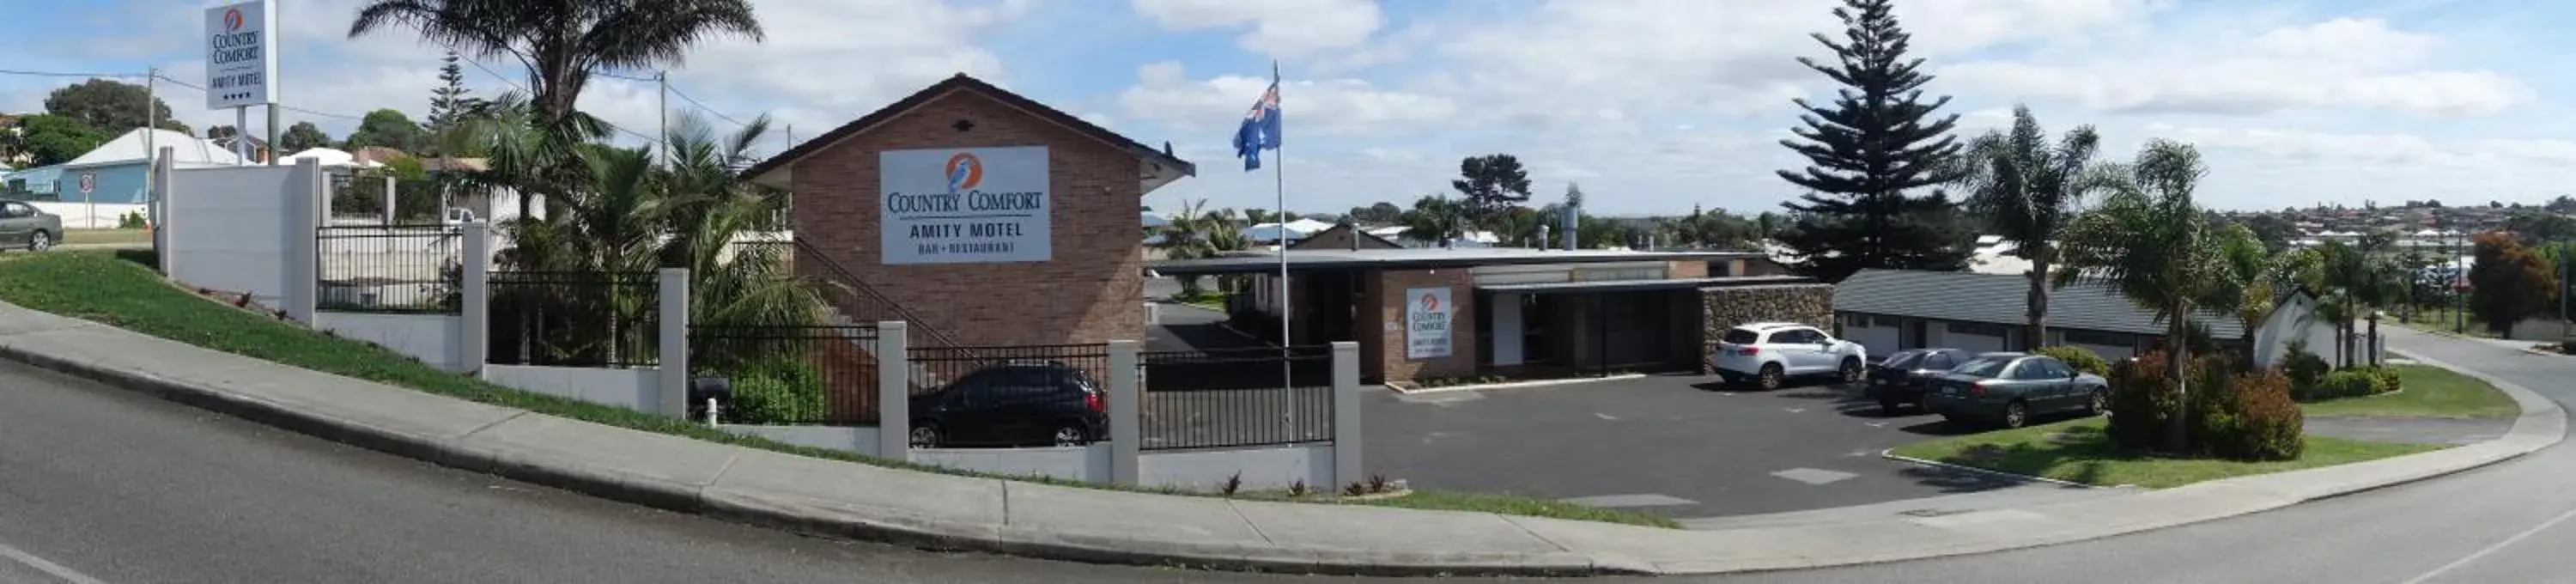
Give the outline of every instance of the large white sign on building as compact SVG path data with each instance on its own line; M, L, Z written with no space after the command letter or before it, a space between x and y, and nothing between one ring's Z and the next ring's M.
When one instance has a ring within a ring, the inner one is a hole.
M1406 290L1407 308L1405 313L1406 329L1406 355L1408 359L1425 359L1447 357L1452 354L1452 334L1453 312L1450 287L1414 288Z
M885 264L991 263L1047 261L1051 259L1051 200L1047 147L1039 146L994 148L897 150L880 153L882 250Z
M251 1L206 9L206 94L208 109L223 109L276 103L275 80L277 68L275 39L270 35L275 29L275 13L267 0Z

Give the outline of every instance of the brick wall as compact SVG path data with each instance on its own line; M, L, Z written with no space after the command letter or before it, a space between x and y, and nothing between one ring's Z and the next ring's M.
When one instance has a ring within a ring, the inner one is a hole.
M794 230L874 288L919 316L923 326L937 328L968 345L1088 343L1143 338L1140 160L1119 149L969 91L958 90L795 162L792 202ZM1025 146L1049 147L1052 259L1046 262L885 265L880 248L879 153L885 150ZM974 123L962 132L951 126L961 119ZM818 277L805 262L799 272ZM922 336L915 334L914 346L926 346Z
M1736 325L1751 322L1792 322L1806 324L1831 332L1834 321L1833 286L1825 284L1784 284L1701 289L1702 320L1705 342L1713 342L1722 336L1723 331ZM1700 349L1703 353L1701 368L1705 369L1705 344Z
M1362 310L1356 332L1361 344L1363 376L1392 381L1467 375L1474 374L1479 357L1477 353L1474 295L1471 272L1466 269L1380 270L1364 278L1364 303L1375 310ZM1452 304L1451 354L1447 357L1421 360L1407 360L1404 320L1410 299L1404 297L1410 288L1449 287Z

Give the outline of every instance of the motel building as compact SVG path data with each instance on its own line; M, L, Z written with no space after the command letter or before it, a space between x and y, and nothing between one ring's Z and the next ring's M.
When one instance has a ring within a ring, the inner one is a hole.
M1196 172L1191 162L961 73L805 142L745 171L751 181L789 191L797 273L831 283L831 302L849 321L907 320L914 347L1084 344L1148 338L1145 282L1150 271L1160 276L1225 276L1247 281L1232 313L1245 326L1279 321L1275 279L1284 253L1291 287L1287 309L1295 346L1357 341L1364 379L1394 381L1492 374L1540 376L1698 367L1715 332L1741 322L1782 320L1831 325L1831 287L1784 275L1760 253L1479 248L1405 248L1344 226L1315 234L1283 251L1248 252L1224 257L1147 263L1142 238L1141 196Z

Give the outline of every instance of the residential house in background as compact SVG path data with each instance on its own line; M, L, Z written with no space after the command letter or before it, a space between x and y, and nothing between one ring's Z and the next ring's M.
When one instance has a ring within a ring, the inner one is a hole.
M28 201L46 212L61 216L67 228L114 228L120 218L130 213L144 213L150 195L146 187L150 171L150 154L157 148L170 148L176 168L199 168L235 165L239 159L214 142L176 131L137 128L65 163L12 173L5 183L5 198Z

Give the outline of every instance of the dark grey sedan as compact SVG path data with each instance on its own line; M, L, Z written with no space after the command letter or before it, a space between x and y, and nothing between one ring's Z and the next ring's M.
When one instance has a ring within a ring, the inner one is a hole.
M0 202L0 245L19 246L32 251L43 251L49 249L59 242L63 232L61 217L44 212L27 203L19 201Z
M2056 358L2020 353L1986 353L1934 378L1924 403L1925 409L1953 420L1991 421L2012 429L2026 425L2033 415L2067 412L2097 415L2107 411L2109 395L2108 381L2099 376L2080 373Z

